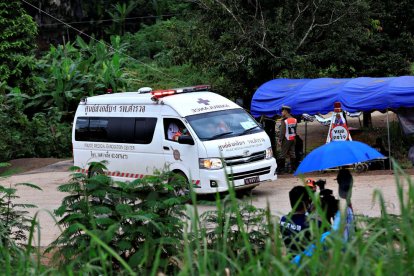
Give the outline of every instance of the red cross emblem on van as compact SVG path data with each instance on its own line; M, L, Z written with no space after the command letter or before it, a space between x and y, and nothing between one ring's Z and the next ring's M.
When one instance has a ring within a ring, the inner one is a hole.
M209 102L211 101L199 98L197 102L197 103L207 105L209 105Z

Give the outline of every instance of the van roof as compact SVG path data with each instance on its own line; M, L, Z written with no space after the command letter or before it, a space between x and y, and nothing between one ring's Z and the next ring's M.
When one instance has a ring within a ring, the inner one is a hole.
M241 108L241 107L224 97L215 93L204 91L202 92L191 92L171 95L160 98L157 102L152 100L152 94L150 93L141 94L136 92L127 92L108 94L90 97L86 98L86 105L149 105L164 104L169 106L175 110L181 117L221 110Z

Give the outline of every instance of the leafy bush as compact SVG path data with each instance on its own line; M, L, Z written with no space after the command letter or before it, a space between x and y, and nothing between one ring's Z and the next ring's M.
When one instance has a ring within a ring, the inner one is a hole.
M1 137L0 135L0 160L7 160L24 157L67 157L71 152L70 141L71 143L71 125L68 123L61 123L61 113L54 108L50 109L47 113L37 113L30 119L24 112L24 102L26 95L22 94L19 89L13 89L7 97L0 95L0 119L2 123L0 126Z
M183 203L189 199L185 196L177 196L175 191L187 184L181 181L167 184L170 175L166 172L156 176L136 180L130 183L113 183L109 177L99 174L90 178L80 173L73 173L71 182L60 186L59 191L71 193L64 198L61 206L55 211L57 215L63 218L58 223L66 228L49 250L56 247L58 260L62 255L64 264L71 263L77 269L81 269L85 260L92 260L91 265L101 265L102 269L108 268L117 271L123 265L114 256L106 256L104 260L98 258L103 250L96 238L106 244L131 267L144 273L149 272L156 262L164 270L169 271L173 268L170 258L177 255L182 251L181 243L183 228ZM102 171L106 168L100 163L94 165L97 171Z
M125 59L120 53L124 50L126 45L122 43L120 37L112 35L109 47L104 41L97 42L90 40L88 45L82 38L77 37L76 42L57 46L51 46L50 51L39 59L37 63L37 67L39 74L36 84L40 91L30 99L29 107L37 111L55 107L65 115L69 115L67 119L71 119L81 98L87 96L91 96L99 94L106 93L107 89L111 89L115 92L126 91L128 77L124 69L125 63Z
M200 216L200 221L202 225L202 229L205 233L207 240L207 245L209 249L217 250L221 250L230 256L239 256L246 253L244 249L245 242L243 234L247 234L247 239L251 246L255 254L264 249L265 242L269 235L269 230L267 226L267 219L270 215L263 209L254 207L244 200L241 200L227 196L223 201L217 200L217 209L212 211L207 211Z
M197 205L186 205L187 220L184 220L183 207L188 198L177 196L173 190L179 190L185 184L178 182L167 186L166 181L171 178L167 173L148 179L131 183L112 183L104 174L89 178L74 172L72 182L60 186L60 190L70 192L56 213L63 216L59 224L67 227L53 245L57 251L56 256L62 263L62 267L45 268L32 260L29 252L11 245L7 247L0 247L0 263L9 274L25 271L34 275L39 272L77 274L151 274L164 273L174 275L236 274L251 275L334 275L367 274L386 275L390 274L411 275L414 271L414 239L412 235L414 224L414 184L410 176L406 175L398 165L394 164L397 191L401 215L397 216L387 214L384 199L379 191L374 194L381 207L381 218L358 217L358 232L347 242L343 242L342 231L332 231L323 244L320 240L321 232L312 225L311 230L315 236L313 254L309 256L303 255L299 263L293 263L291 255L285 254L277 217L270 216L270 211L255 208L237 199L234 190L230 189L229 195L223 201L218 196L216 202L217 210L199 216ZM318 202L314 201L319 216L323 216ZM101 164L96 164L96 170L105 169ZM192 192L191 199L196 204L197 199ZM8 250L17 250L12 256Z
M8 1L0 1L0 29L2 30L0 33L0 83L3 82L12 87L19 86L23 89L32 87L31 84L31 76L30 72L35 65L34 50L36 49L35 38L37 34L37 27L32 17L28 15L22 6L21 1L13 0Z
M79 102L82 97L105 93L107 88L111 88L115 92L126 89L127 81L127 75L124 69L125 59L117 52L110 49L104 44L92 41L88 44L78 36L76 43L69 43L56 47L52 46L49 52L38 60L34 69L33 84L33 90L23 91L17 87L11 87L4 82L0 84L0 117L2 121L0 131L4 134L0 138L0 160L8 160L20 157L65 157L71 155L71 125L75 111ZM126 47L121 42L119 37L111 37L111 48L117 51L122 51Z
M189 53L192 51L199 51L207 54L210 50L202 40L194 40L194 25L196 23L191 20L173 18L168 20L158 22L152 25L143 25L139 31L133 34L128 33L122 38L127 44L127 54L137 60L128 63L129 72L134 75L133 82L135 87L149 86L155 88L168 88L190 86L200 84L209 84L213 86L213 91L218 92L224 95L235 96L234 88L235 84L219 72L217 68L212 67L195 57L191 57Z
M11 243L18 242L22 242L27 239L26 234L30 229L32 221L28 214L28 211L23 209L30 208L35 208L38 206L31 204L23 204L15 203L14 200L20 197L16 195L17 189L11 187L7 188L0 185L0 244L6 246ZM35 185L27 183L15 184L15 186L26 186L34 189L41 190L41 188Z
M19 186L26 186L33 189L41 190L41 188L35 185L27 183L21 183L8 188L0 185L0 266L2 269L2 273L8 275L25 273L29 270L38 270L40 265L39 262L34 261L31 255L32 249L32 241L34 228L37 223L36 217L32 219L29 215L29 212L24 209L37 207L35 205L26 203L15 203L15 200L21 198L16 195L18 185ZM0 167L4 167L10 165L6 163L0 163ZM29 240L27 241L28 236L29 234Z

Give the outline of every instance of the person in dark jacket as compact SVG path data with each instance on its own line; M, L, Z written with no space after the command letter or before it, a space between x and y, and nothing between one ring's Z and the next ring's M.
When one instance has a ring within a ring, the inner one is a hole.
M307 245L309 244L310 234L308 230L309 226L308 216L306 214L311 201L309 194L304 186L294 186L289 193L289 197L292 210L288 215L281 217L280 222L280 229L282 236L283 240L288 251L292 253L298 253L304 250Z

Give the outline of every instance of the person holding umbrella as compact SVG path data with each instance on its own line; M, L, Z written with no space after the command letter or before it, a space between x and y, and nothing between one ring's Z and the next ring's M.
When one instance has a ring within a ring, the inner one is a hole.
M363 143L356 141L333 141L317 148L307 155L302 161L294 174L296 176L311 172L320 171L332 168L339 167L381 158L385 158L383 155L373 148ZM341 212L337 211L332 224L332 229L322 234L320 241L323 245L327 237L333 232L340 231L341 221L345 221L344 237L344 241L348 241L355 231L355 227L354 216L351 201L352 194L353 180L351 173L345 169L339 169L337 177L339 196L345 204L345 216L341 216ZM302 253L297 255L292 261L292 263L299 264L303 256L312 256L317 244L310 244ZM337 202L335 198L331 198L330 202L333 207L337 207ZM331 209L333 214L334 208Z
M291 106L282 105L282 120L281 127L279 135L279 140L278 142L281 147L281 153L279 158L278 167L279 174L285 167L286 159L289 155L290 158L291 170L294 171L296 162L295 149L295 141L296 135L297 121L291 114Z

